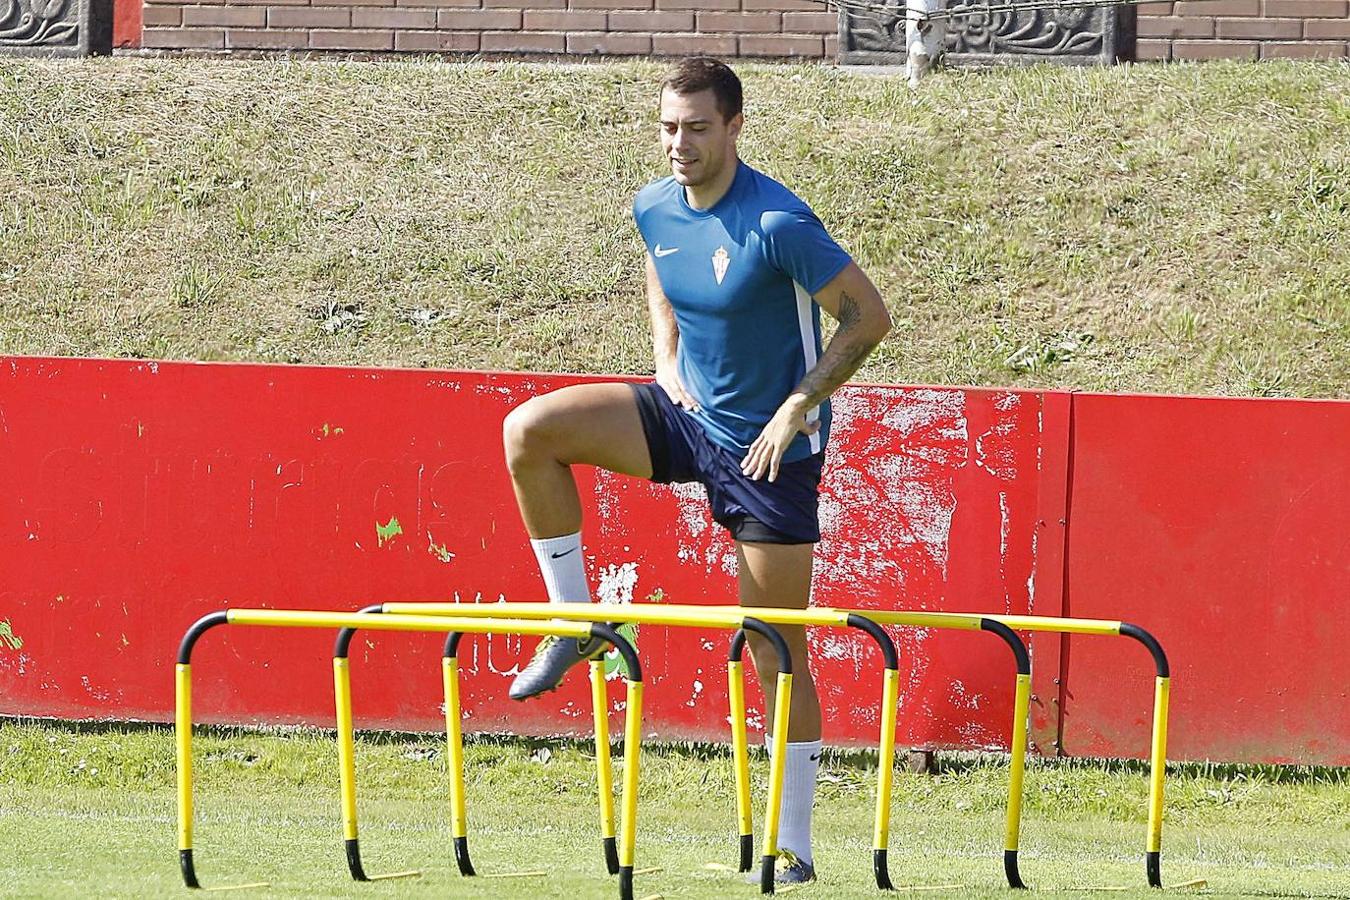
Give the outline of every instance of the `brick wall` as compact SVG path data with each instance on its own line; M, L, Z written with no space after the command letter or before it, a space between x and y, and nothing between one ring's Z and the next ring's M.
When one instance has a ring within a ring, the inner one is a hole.
M1350 9L1347 0L1178 0L1174 2L1146 2L1138 6L1136 59L1144 60L1187 60L1233 58L1253 60L1284 57L1341 59L1350 55Z
M833 58L836 54L837 17L810 0L344 0L225 0L185 3L168 0L145 0L142 47L176 49L307 50L516 53L586 55L646 55L679 56L705 52L726 57L782 57Z
M142 45L147 48L196 49L452 52L500 54L679 56L702 52L727 57L793 57L834 59L837 51L837 15L812 0L201 0L189 4L172 0L145 0ZM1258 59L1289 57L1345 58L1350 55L1350 0L1156 0L1138 5L1137 60Z

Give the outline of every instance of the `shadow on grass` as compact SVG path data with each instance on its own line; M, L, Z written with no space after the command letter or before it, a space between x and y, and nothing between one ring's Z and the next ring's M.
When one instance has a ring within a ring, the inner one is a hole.
M1272 764L1169 761L1166 774L1172 779L1212 779L1218 781L1245 781L1282 785L1350 786L1350 768ZM73 721L21 716L0 716L0 723L81 734L172 733L172 726L165 723L130 721ZM515 749L530 753L542 749L587 751L592 741L588 738L523 736L501 733L464 734L465 747L479 746ZM1027 759L1029 768L1047 770L1091 771L1147 777L1149 770L1146 760L1090 758L1052 758L1032 756ZM936 751L932 775L958 775L1007 766L1007 753L978 751ZM705 762L727 758L731 752L728 744L693 741L644 742L644 754L660 758ZM334 736L334 729L308 726L251 726L200 724L194 726L197 735L226 738L248 735L286 736L291 735ZM829 769L868 772L876 769L875 747L826 748L823 761ZM441 733L362 730L359 736L364 743L376 745L424 745L442 738ZM764 748L752 742L751 755L764 755ZM1350 895L1328 895L1350 899Z

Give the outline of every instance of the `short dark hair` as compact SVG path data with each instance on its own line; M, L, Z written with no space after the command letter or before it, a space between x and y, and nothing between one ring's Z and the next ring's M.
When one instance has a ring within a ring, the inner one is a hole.
M686 58L677 63L668 73L661 84L662 91L668 87L678 94L687 95L709 90L714 92L718 109L726 122L742 111L743 98L741 82L734 72L724 63L712 57L699 56Z

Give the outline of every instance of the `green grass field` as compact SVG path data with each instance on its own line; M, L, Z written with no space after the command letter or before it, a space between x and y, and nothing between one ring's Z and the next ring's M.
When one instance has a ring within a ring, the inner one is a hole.
M480 873L548 870L548 879L462 880L450 853L444 743L433 736L372 735L358 742L358 796L367 869L371 874L421 867L422 878L361 885L348 881L342 854L334 740L330 734L208 730L197 737L197 861L205 886L266 880L273 886L257 896L611 897L618 893L600 858L592 760L587 744L481 738L468 743L466 765L471 848ZM0 889L3 896L182 896L176 861L173 739L168 729L98 729L6 722L0 726ZM1174 766L1169 776L1163 867L1165 882L1207 878L1208 887L1183 891L1203 896L1350 897L1350 771L1267 767ZM1142 882L1147 777L1140 765L1042 761L1027 773L1022 872L1037 893L1129 886L1123 897L1156 897ZM955 887L919 896L1007 896L1000 866L1006 763L993 756L941 755L938 775L899 774L894 798L890 869L897 884ZM662 867L637 879L638 896L713 898L757 895L734 874L707 869L707 863L734 864L734 806L729 761L724 748L662 745L644 751L639 815L638 867ZM819 884L796 891L801 897L879 897L869 878L875 755L853 752L826 755L816 809ZM756 804L761 804L767 768L756 760Z

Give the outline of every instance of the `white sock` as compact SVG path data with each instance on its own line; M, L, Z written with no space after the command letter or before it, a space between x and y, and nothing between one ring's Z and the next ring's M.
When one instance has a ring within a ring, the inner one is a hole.
M547 539L531 539L530 543L535 553L550 601L583 603L592 601L585 574L580 532L571 534Z
M808 742L787 742L778 847L790 851L806 864L813 864L813 857L811 847L811 823L818 766L823 742L817 740ZM766 733L766 742L772 755L772 737Z

